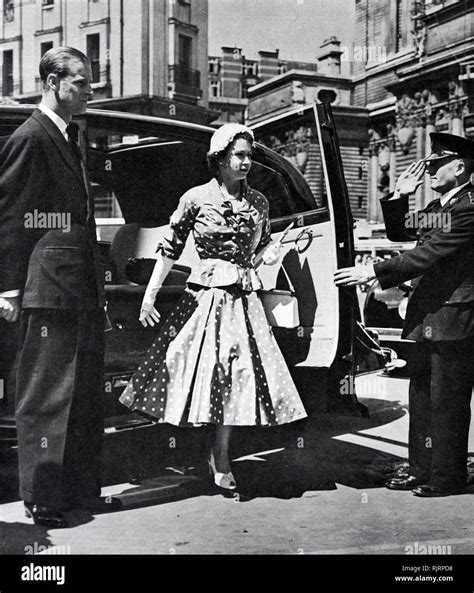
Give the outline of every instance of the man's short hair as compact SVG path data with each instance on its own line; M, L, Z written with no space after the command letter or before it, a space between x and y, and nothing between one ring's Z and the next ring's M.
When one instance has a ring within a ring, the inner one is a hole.
M45 84L49 74L55 74L60 78L65 78L70 73L69 64L71 60L77 60L83 63L89 63L88 57L78 49L71 47L58 46L47 51L43 56L39 65L39 71L42 83Z

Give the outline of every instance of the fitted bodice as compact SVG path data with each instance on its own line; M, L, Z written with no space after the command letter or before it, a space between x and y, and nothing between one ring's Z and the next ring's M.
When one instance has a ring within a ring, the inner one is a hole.
M261 193L248 187L240 199L229 199L223 195L215 178L207 184L193 188L184 194L170 220L170 233L162 241L159 246L164 256L173 259L178 259L184 248L188 235L192 231L196 250L200 259L199 264L194 268L188 281L205 286L221 286L237 284L246 290L255 290L262 287L261 282L253 268L252 257L271 241L268 201Z

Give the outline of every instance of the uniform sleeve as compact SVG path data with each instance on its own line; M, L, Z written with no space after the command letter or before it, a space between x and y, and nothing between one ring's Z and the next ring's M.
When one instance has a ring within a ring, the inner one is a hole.
M382 210L386 229L387 237L390 241L411 241L416 240L418 228L407 224L407 217L409 210L409 203L408 196L404 196L394 199L390 199L393 194L390 195L380 200ZM414 222L418 219L416 217L412 217Z
M271 231L269 209L269 203L267 199L261 194L263 216L262 223L262 232L261 237L256 249L256 253L257 253L266 247L271 241Z
M40 203L43 184L41 175L44 170L44 162L45 158L35 140L30 136L23 136L10 139L5 145L0 156L0 292L22 289L26 279L28 262L37 237L37 230L28 227L25 215L33 213L35 208L41 209Z
M437 228L437 232L429 235L424 242L411 250L391 259L375 264L374 269L383 290L422 275L432 266L442 259L451 257L468 248L472 248L474 241L474 207L468 203L450 211L451 217L451 227L449 231Z
M158 245L156 251L162 253L162 255L170 259L178 260L183 251L189 234L193 227L197 213L197 208L191 191L184 193L180 200L177 208L170 218L170 227L169 232L161 241Z

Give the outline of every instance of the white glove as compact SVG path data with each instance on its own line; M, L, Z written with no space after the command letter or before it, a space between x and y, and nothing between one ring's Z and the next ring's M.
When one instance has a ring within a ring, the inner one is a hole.
M20 312L20 299L18 295L13 297L0 297L0 318L4 318L9 322L14 322L18 320Z
M282 244L278 241L269 244L263 249L257 253L254 260L254 264L255 268L259 267L262 263L266 265L273 265L277 263L280 259Z
M276 242L274 243L270 243L264 250L261 255L262 260L265 265L274 265L279 261L281 253L281 248L282 246L280 242Z
M154 306L156 296L164 281L175 262L173 259L167 258L160 254L157 258L152 274L147 286L142 303L140 313L139 320L145 328L148 324L152 326L159 322L160 315Z

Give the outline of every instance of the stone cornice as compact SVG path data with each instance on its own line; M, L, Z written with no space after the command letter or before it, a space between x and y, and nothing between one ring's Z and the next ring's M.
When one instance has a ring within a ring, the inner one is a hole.
M194 33L196 33L200 30L197 26L192 24L186 23L174 17L170 17L168 20L168 23L193 32Z
M89 27L91 27L99 25L108 24L110 21L109 17L107 17L94 21L86 21L79 24L79 28L81 29Z
M4 44L17 42L22 40L22 36L20 35L18 35L13 37L2 39L0 39L0 44Z
M381 64L372 66L366 69L364 73L352 77L354 83L358 83L374 76L377 76L388 70L394 70L396 67L412 61L413 59L413 50L412 49L396 54L391 58Z
M61 33L64 27L60 26L56 26L58 27L49 28L51 29L38 30L34 32L34 36L36 37L49 34L57 33Z
M431 55L416 64L397 70L396 73L398 80L392 83L386 84L387 89L396 94L403 91L407 85L419 86L420 82L420 77L426 80L441 80L440 73L451 69L455 75L459 68L459 64L466 61L466 58L474 59L474 37L464 42L461 48L456 44L445 48L441 51Z
M352 78L343 76L339 77L333 76L328 76L318 72L303 70L292 69L268 80L259 83L249 88L248 91L249 96L257 94L261 91L265 90L266 91L290 82L294 79L303 80L309 80L320 85L329 85L335 87L343 87L349 90L352 86Z

